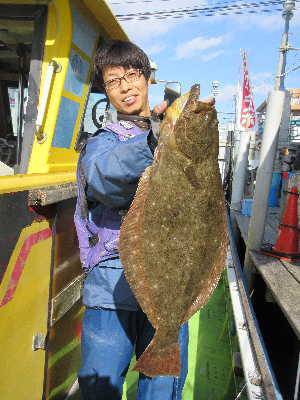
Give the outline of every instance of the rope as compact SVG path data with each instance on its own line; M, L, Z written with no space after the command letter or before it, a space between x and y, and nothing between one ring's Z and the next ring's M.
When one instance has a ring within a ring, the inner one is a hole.
M245 383L242 388L241 390L235 398L234 400L238 400L240 398L246 387L247 386L246 383Z

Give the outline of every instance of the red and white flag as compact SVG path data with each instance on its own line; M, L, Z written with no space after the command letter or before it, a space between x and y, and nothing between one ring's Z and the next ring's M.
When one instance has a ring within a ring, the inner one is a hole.
M256 119L254 103L252 94L251 89L249 76L248 67L247 57L245 52L242 53L243 63L243 79L241 91L240 106L240 112L239 123L242 130L250 130L254 128L256 124Z

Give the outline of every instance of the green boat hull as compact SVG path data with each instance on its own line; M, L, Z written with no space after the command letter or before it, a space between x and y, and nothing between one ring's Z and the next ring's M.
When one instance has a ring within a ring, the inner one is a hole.
M184 389L183 396L183 400L233 400L241 388L242 379L235 376L232 362L233 358L233 352L238 351L229 293L225 274L223 274L217 287L206 306L193 316L189 322L189 370ZM131 371L129 370L124 387L122 400L135 400L137 385L138 373ZM246 397L240 397L240 399L246 399Z

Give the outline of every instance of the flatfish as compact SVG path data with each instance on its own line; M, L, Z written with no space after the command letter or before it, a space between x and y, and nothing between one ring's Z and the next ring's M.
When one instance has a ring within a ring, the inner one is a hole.
M120 257L124 267L126 278L143 310L156 330L154 338L138 360L134 369L150 377L158 375L180 375L180 360L178 338L180 326L205 304L216 286L225 264L225 257L227 242L225 205L218 164L218 123L214 105L199 101L200 85L193 85L189 92L178 99L168 108L160 129L160 134L152 165L146 169L140 179L135 197L121 227L119 247Z

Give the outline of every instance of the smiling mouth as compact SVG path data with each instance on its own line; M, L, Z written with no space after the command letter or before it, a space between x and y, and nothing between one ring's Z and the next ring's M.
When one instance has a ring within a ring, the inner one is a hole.
M134 104L136 100L136 96L130 96L126 97L123 101L123 103L127 104L125 105L130 105Z

